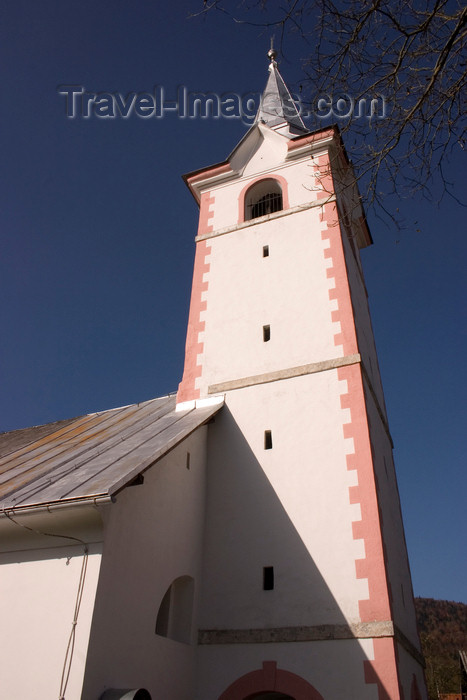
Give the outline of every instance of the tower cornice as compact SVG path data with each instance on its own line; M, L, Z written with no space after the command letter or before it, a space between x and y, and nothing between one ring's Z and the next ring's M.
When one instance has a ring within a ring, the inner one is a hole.
M246 146L248 140L256 138L255 132L274 135L278 132L264 124L255 124L245 135L230 155L225 161L198 169L184 175L183 179L199 206L201 197L201 192L223 182L242 176L244 167L237 168L233 167L232 163L238 153L239 149ZM287 145L287 151L286 160L293 160L301 158L305 158L314 153L317 149L335 144L342 149L346 163L348 163L337 126L333 126L302 134L292 138L279 135L279 138L284 138Z

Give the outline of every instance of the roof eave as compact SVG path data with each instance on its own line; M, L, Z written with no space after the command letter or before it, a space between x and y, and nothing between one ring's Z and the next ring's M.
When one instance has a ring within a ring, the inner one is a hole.
M90 496L46 502L31 503L23 505L20 504L11 506L5 506L0 509L0 518L9 518L20 515L24 515L37 514L45 512L52 512L58 510L74 508L84 506L94 506L94 507L106 505L115 501L114 497L108 494L103 493Z
M227 160L220 163L202 168L183 175L182 178L198 204L200 204L200 183L215 182L229 178L236 174L232 168L228 160Z

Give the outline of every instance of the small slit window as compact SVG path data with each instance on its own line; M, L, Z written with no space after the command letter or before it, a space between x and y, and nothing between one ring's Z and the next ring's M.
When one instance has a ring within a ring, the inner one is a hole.
M263 590L274 590L274 569L271 565L263 568Z
M268 257L269 255L269 246L267 245L265 246L263 246L263 257Z
M272 434L271 430L265 430L264 433L264 448L265 450L272 449Z
M270 341L271 336L270 327L269 325L265 325L264 327L263 325L263 341L266 342Z
M248 191L245 200L245 221L251 220L274 213L283 209L283 199L281 186L277 180L267 179L255 183Z

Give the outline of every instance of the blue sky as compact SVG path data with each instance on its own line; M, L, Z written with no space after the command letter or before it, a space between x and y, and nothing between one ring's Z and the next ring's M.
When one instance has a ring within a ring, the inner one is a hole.
M173 111L162 118L67 118L59 85L78 85L93 93L153 92L155 84L164 87L167 99L174 99L180 84L192 92L260 93L266 83L269 35L253 27L233 23L222 13L188 19L199 3L60 1L18 1L3 5L0 43L2 82L0 185L1 257L0 431L10 430L145 400L175 390L181 377L198 211L180 175L225 159L246 131L241 119L179 119ZM409 226L401 232L369 213L368 218L375 244L362 253L390 423L415 594L467 602L467 563L465 543L465 257L465 209L448 198L438 207L422 200L396 202ZM301 80L300 59L307 57L305 44L289 42L280 70L291 89ZM466 170L457 152L447 172L460 197Z

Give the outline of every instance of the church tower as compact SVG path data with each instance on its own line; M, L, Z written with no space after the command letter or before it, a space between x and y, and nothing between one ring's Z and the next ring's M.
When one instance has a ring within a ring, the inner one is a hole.
M184 372L177 399L179 410L224 394L226 404L209 430L205 529L199 611L197 700L291 699L296 700L414 700L426 697L410 577L389 431L359 252L372 243L360 203L356 184L336 127L307 132L278 69L271 49L268 81L256 121L225 162L187 174L186 181L200 208Z

